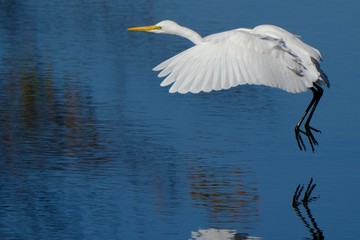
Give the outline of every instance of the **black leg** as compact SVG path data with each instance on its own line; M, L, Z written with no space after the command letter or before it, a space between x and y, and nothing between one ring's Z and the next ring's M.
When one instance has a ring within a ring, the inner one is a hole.
M323 90L320 86L315 83L314 82L314 86L310 89L313 93L313 97L311 101L305 111L303 115L297 124L295 128L295 136L300 150L306 150L306 148L301 136L301 134L303 134L307 136L313 152L314 152L314 145L318 145L318 143L314 137L312 131L319 132L321 132L320 131L314 128L309 125L313 115L322 95L323 95ZM300 129L300 127L303 122L308 114L310 114L309 115L304 125L305 131Z

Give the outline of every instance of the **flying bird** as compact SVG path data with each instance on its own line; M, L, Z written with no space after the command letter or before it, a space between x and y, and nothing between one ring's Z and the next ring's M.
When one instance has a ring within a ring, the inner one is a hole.
M311 89L313 97L301 118L295 127L295 137L300 150L307 150L301 135L304 134L307 138L314 153L314 145L319 145L312 132L321 132L309 125L323 92L321 85L330 86L329 80L320 67L321 55L319 51L303 42L300 37L274 25L260 25L252 29L240 28L213 34L203 38L197 32L182 26L171 20L164 20L154 25L128 28L128 31L140 31L178 35L187 39L194 43L194 46L161 63L152 70L160 72L158 77L167 77L162 81L161 86L171 85L169 92L173 93L178 92L184 94L189 92L195 93L226 89L240 85L248 84L263 85L280 89L292 93L301 93ZM304 129L300 127L305 120Z

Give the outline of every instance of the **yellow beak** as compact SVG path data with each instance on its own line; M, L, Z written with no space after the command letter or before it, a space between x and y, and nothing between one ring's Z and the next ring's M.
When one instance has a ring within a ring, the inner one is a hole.
M148 31L155 30L159 30L162 28L159 26L142 26L138 27L134 27L126 29L129 31Z

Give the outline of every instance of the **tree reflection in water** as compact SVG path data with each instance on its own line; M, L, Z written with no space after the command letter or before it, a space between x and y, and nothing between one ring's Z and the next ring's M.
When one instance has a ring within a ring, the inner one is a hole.
M229 223L229 221L235 223L240 223L244 229L251 229L253 226L259 215L257 206L259 197L256 183L253 179L253 172L250 170L237 167L224 165L216 167L203 165L204 166L193 166L190 171L191 191L191 196L194 201L194 206L206 207L209 214L210 221L217 226L223 223Z

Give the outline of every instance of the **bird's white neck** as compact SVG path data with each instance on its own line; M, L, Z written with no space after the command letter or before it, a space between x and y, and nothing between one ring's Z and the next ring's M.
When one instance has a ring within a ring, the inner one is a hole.
M178 26L176 29L172 29L172 32L169 32L169 34L173 34L176 35L181 36L188 39L196 45L201 43L203 42L203 38L196 32L188 28L182 26Z

